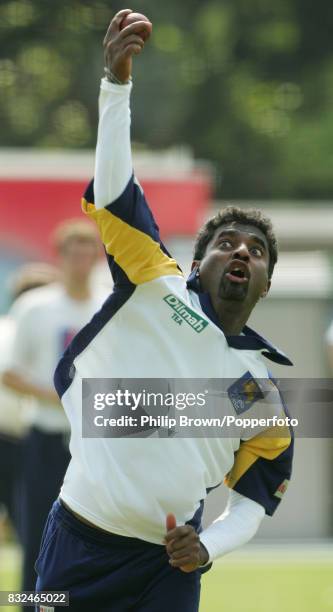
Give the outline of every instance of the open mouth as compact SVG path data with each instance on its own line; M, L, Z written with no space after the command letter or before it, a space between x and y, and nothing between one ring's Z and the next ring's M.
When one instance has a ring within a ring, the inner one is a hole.
M249 278L248 275L245 270L242 266L233 266L233 268L228 272L225 275L228 280L232 282L240 284L244 284L248 282Z

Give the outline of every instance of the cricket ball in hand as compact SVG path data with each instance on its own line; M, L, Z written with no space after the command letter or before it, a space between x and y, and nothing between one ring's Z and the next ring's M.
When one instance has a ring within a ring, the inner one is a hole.
M152 30L152 25L148 18L144 15L136 12L132 12L125 16L120 25L120 30L136 22L141 21L145 21L150 26L136 33L145 41L149 38Z

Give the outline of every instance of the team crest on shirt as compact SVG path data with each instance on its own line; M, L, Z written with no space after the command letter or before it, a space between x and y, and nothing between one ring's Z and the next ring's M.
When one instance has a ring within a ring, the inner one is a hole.
M258 384L249 371L247 371L242 377L234 382L228 389L228 395L231 402L237 415L239 415L250 409L255 402L264 398L264 395Z

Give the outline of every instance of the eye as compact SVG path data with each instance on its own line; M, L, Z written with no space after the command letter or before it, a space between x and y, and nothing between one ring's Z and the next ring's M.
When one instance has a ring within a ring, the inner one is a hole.
M231 240L223 239L221 241L220 239L219 246L223 248L228 248L232 247L232 243L229 241Z
M251 253L256 257L262 257L264 253L263 254L263 249L262 249L259 247L252 247L251 249Z

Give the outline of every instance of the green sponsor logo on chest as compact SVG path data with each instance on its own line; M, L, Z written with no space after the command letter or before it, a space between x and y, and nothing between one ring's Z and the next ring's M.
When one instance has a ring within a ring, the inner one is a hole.
M198 333L202 332L209 323L199 316L199 315L186 305L173 294L169 294L162 299L173 309L174 313L172 317L176 323L181 324L185 321L192 329Z

